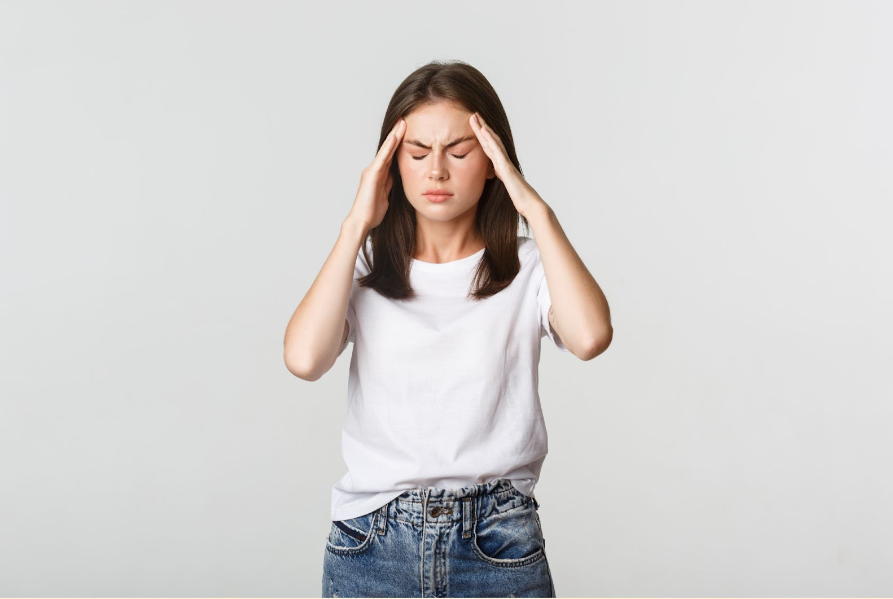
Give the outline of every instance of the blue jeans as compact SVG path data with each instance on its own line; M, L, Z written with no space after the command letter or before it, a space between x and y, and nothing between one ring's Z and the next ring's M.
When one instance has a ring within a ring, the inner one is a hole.
M508 479L502 479L459 489L423 488L408 490L373 512L354 518L333 522L326 541L322 583L322 597L555 597L555 590L545 552L545 544L536 500L517 491Z

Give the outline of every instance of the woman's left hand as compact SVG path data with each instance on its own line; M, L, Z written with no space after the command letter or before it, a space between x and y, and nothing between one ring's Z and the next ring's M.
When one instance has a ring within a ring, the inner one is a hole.
M508 157L504 146L500 138L485 122L479 113L473 113L469 119L471 126L477 137L484 151L493 163L496 176L502 181L519 214L526 217L526 213L540 203L545 203L528 183Z

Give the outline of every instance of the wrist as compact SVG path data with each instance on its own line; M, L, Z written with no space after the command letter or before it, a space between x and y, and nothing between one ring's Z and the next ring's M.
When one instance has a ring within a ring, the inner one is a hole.
M525 219L538 219L549 212L550 208L537 192L531 186L525 182L524 186L511 196L518 199L515 201L516 207Z
M359 221L348 216L342 223L341 228L341 232L343 235L347 235L356 240L363 240L367 236L370 229L365 222Z
M529 207L525 210L524 217L532 227L533 225L538 223L551 220L554 214L550 206L543 199L537 199L536 201L532 201Z

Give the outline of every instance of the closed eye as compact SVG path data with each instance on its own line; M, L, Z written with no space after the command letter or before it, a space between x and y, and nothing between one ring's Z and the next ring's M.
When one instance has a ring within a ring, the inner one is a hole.
M460 155L459 156L455 155L450 155L455 158L460 159L464 159L468 154L467 152L466 154ZM411 157L415 160L420 160L426 157L428 155L425 155L421 156L413 156Z

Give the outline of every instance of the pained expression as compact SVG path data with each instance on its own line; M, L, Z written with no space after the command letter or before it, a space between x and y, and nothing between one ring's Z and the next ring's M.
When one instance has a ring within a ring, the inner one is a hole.
M469 123L471 113L451 102L441 101L417 109L404 117L407 126L397 153L397 163L406 197L417 212L417 216L423 216L431 220L447 221L474 208L480 199L486 180L496 176L491 161L484 151ZM424 193L432 188L446 189L454 195L441 202L432 202Z

